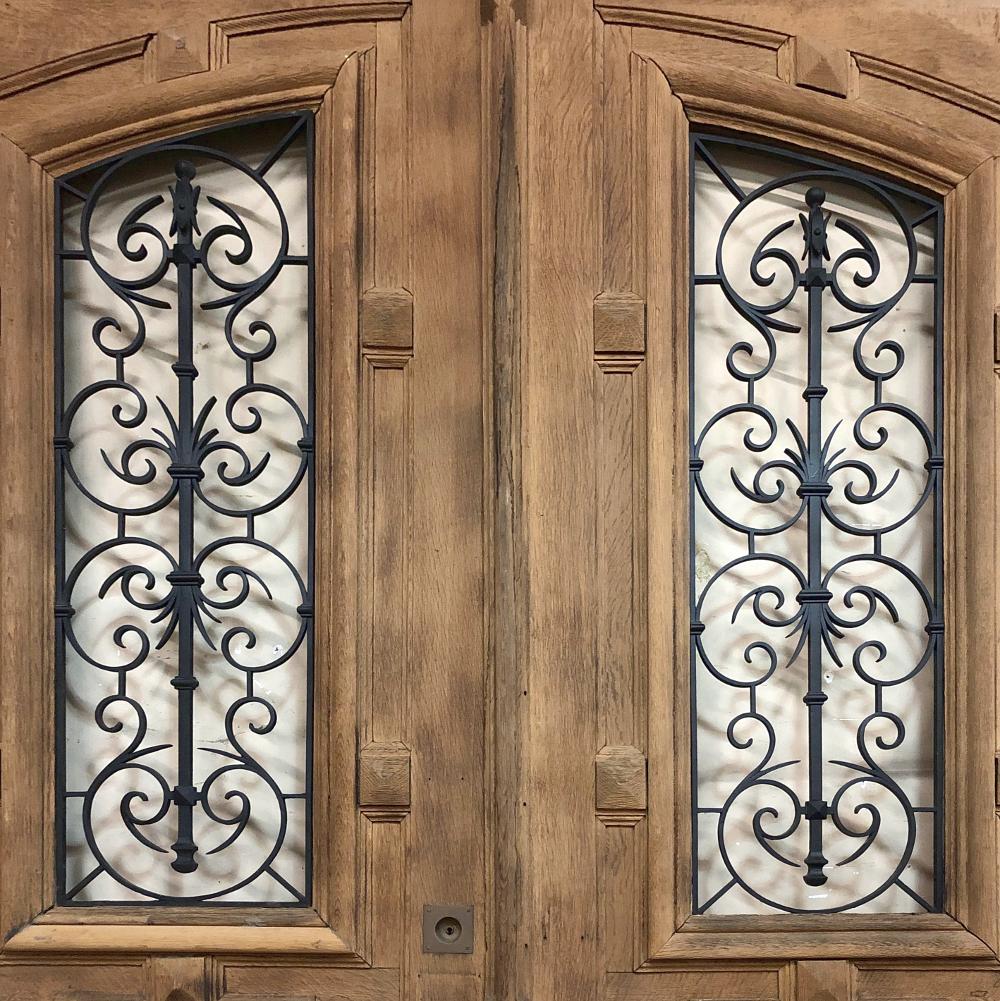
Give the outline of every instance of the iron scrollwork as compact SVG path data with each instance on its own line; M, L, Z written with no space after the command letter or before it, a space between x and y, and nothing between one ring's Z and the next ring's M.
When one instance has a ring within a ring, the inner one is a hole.
M308 903L310 880L313 488L312 285L312 115L295 113L244 123L238 131L261 129L279 139L255 166L239 157L221 129L145 147L57 181L57 219L78 212L80 245L58 226L56 252L56 618L59 817L58 896L64 904L140 902L163 904ZM66 731L69 706L80 714L84 692L67 671L90 671L103 696L87 710L109 750L87 785L71 778ZM66 362L82 355L67 336L69 266L85 270L114 305L87 325L98 354L93 373ZM280 689L289 684L305 690L305 748L295 787L275 778L265 740L280 731ZM294 237L271 171L292 148L305 158L306 233ZM111 247L102 237L113 194L168 169L174 179L123 213ZM286 331L264 316L273 291L291 270L306 274L296 307L304 320ZM95 484L93 467L73 456L80 443L80 414L100 407L101 474L115 489ZM275 533L273 513L287 508L307 520L305 549L290 556L269 538ZM222 400L199 390L198 350L220 350L227 376L210 384L225 386ZM282 346L296 341L305 367L298 387L271 375ZM101 654L78 609L113 601L116 619L97 639L109 652ZM288 640L261 656L258 622L266 616L287 630ZM296 802L296 840L306 859L293 876L281 871ZM239 210L228 199L224 178L251 192L252 207ZM208 746L198 747L197 706L217 729ZM206 863L223 853L230 861L206 877ZM279 681L274 674L293 661L296 675ZM175 676L156 677L165 661L177 667ZM68 872L67 851L87 860ZM210 672L216 686L197 701ZM144 858L134 874L121 862ZM150 339L154 321L168 338ZM214 328L202 326L212 315L225 316ZM94 542L104 523L116 529ZM101 894L85 892L100 877ZM263 440L268 420L280 425ZM171 740L152 739L169 729Z
M884 907L890 895L921 911L942 908L943 559L942 554L942 208L938 201L858 171L722 137L695 136L692 146L694 204L700 170L719 193L721 228L708 234L710 213L693 209L694 244L705 249L692 269L690 446L694 901L696 914L716 909L825 913ZM921 284L930 300L923 316L926 369L914 376L900 308ZM725 318L714 323L727 348L709 352L698 310L711 295ZM930 778L921 787L893 771L892 755L906 752L925 763ZM869 702L858 714L830 707L831 689ZM933 873L920 893L909 875L918 858ZM931 709L919 719L916 688L926 677ZM726 558L705 551L715 532ZM927 393L922 405L909 398L916 383ZM738 171L744 153L758 166ZM790 382L803 402L788 404ZM919 535L931 556L918 559ZM783 753L797 739L803 754ZM793 693L806 708L794 710Z

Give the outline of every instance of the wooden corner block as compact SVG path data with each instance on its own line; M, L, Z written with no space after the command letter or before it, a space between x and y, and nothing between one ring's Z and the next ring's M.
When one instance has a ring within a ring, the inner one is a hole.
M387 807L404 808L410 805L410 751L400 742L372 743L361 749L359 775L359 805L363 807Z
M633 293L601 293L594 301L593 319L594 323L594 353L644 353L646 345L646 305L645 300Z
M851 69L850 55L846 50L830 45L815 37L795 36L792 42L794 55L793 62L793 81L796 85L846 98L850 93Z
M598 812L640 812L645 810L647 801L646 762L644 754L634 746L606 746L596 755L596 808Z
M364 293L362 303L361 330L363 348L387 348L411 350L413 346L413 296L407 289L370 288Z
M148 82L161 82L209 70L208 31L205 25L195 25L193 29L185 28L163 28L156 35L147 49L145 73Z

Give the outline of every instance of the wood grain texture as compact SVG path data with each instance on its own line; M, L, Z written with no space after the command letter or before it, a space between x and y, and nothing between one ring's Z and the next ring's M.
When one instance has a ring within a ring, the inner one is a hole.
M996 378L993 371L993 311L998 299L998 245L995 221L1000 211L996 160L988 161L970 175L945 201L947 271L954 276L945 312L946 406L946 447L952 459L945 476L945 585L950 598L945 611L947 732L964 736L948 745L945 788L950 789L946 864L952 875L947 910L996 952L998 946L997 827L994 805L994 766L984 749L997 743L996 643L977 642L979 630L993 636L997 621L996 556ZM989 880L967 863L974 858L992 860Z
M314 727L314 903L318 914L353 947L361 949L357 925L360 836L357 828L355 771L357 748L360 625L359 594L360 517L358 507L359 472L360 382L358 368L361 265L360 226L361 179L359 169L362 119L359 57L348 58L316 116L316 214L329 223L319 227L316 245L316 322L315 340L317 441L328 444L316 450L316 623L314 712L317 720L331 723Z
M395 289L372 288L365 291L362 303L362 344L366 349L379 348L413 349L413 297L409 291L401 288Z
M852 965L844 961L801 961L796 964L796 1001L852 1001L853 996L852 983Z
M411 577L414 583L411 623L407 742L413 754L411 815L403 825L409 827L404 997L419 997L421 977L447 972L467 978L459 991L480 990L486 949L481 923L477 923L475 949L470 955L436 955L422 952L419 919L424 903L472 904L479 914L484 906L484 734L486 713L483 620L483 403L482 308L479 293L482 271L480 73L480 12L476 4L437 0L415 2L407 28L414 57L410 92L412 215L412 279L392 282L412 289L414 297L414 357L407 369L412 380L413 467L420 472L413 485ZM440 997L454 990L442 987Z
M90 954L94 955L155 954L190 955L194 940L200 953L308 955L352 957L352 951L329 927L255 927L246 925L214 926L198 926L195 932L190 925L160 926L124 925L57 925L31 924L15 934L6 944L4 954Z
M97 46L92 49L72 53L45 63L0 77L0 100L22 92L44 86L58 80L115 63L142 58L154 35L144 34Z
M902 180L943 193L951 189L988 157L987 150L972 140L957 142L954 138L930 129L913 130L911 120L886 109L785 85L781 80L723 66L687 61L661 62L653 53L652 57L669 79L673 92L682 100L690 120L769 137L887 171Z
M616 813L632 814L646 810L646 760L642 752L637 748L629 746L605 746L598 754L595 761L595 804L599 815L607 815L607 820L612 822Z
M52 455L52 334L51 303L52 180L14 144L0 136L0 216L5 221L0 242L0 273L4 275L0 316L0 439L4 470L0 482L0 524L4 533L0 554L0 586L4 595L0 652L0 680L5 694L0 707L2 754L0 761L0 828L3 840L0 856L0 935L4 940L51 903L51 856L54 825L51 792L54 744L50 719L53 691L51 614L53 589L52 463L39 457Z
M275 999L282 1001L297 1001L301 998L337 1001L385 1001L400 997L400 977L398 969L342 969L317 966L292 966L281 964L244 964L238 963L225 963L219 1001Z
M648 861L646 871L649 899L643 955L654 953L674 932L690 911L690 828L689 817L690 789L688 662L688 505L684 485L687 475L688 328L688 227L648 227L647 466L648 553L663 554L648 561L648 702L647 747L649 779ZM681 102L672 94L665 77L653 66L647 74L647 213L651 219L688 217L688 124Z
M594 339L594 350L596 354L641 353L645 351L646 341L646 302L635 293L610 293L604 292L595 299L593 311Z
M141 963L119 959L98 964L55 962L47 964L33 963L0 963L0 996L7 1001L149 1001L145 970Z
M256 35L276 35L280 38L284 32L355 22L373 22L384 19L397 20L403 16L409 7L409 2L381 2L377 0L367 0L367 2L347 2L295 8L287 6L283 9L245 14L213 20L209 29L211 41L209 61L212 69L219 69L231 62L233 40Z
M53 0L25 0L0 14L15 41L0 56L0 350L4 601L0 914L12 938L0 968L0 996L41 1001L105 1001L192 990L210 966L216 995L237 998L472 1001L488 990L498 999L794 1000L990 997L997 994L996 641L995 609L997 206L1000 88L992 14L967 5L846 0L835 9L785 0L481 0L326 0L105 3L101 18ZM46 597L24 591L25 575L46 587L49 489L36 460L48 451L48 382L22 378L48 365L48 293L22 263L47 254L47 170L61 171L144 142L257 112L293 107L317 109L318 421L329 447L318 454L318 647L317 834L316 906L275 927L251 908L199 919L180 909L49 913L23 928L50 901L46 763L29 754L45 736L48 674L23 667L48 656ZM951 916L690 919L686 659L686 133L688 121L777 139L885 172L948 196L950 502L948 732L964 734L949 762ZM478 941L472 957L422 954L414 920L422 903L448 899L476 904ZM649 760L648 814L638 778L644 753ZM147 970L121 959L150 954Z
M201 956L186 957L152 957L147 963L147 995L150 1001L207 1001L208 993L208 975L206 960Z
M667 971L653 975L638 973L610 973L606 979L606 996L609 1001L693 1001L710 998L714 1001L777 1001L779 978L776 970L739 966L722 970L687 970Z
M410 752L404 745L398 742L370 744L361 749L359 771L359 804L363 807L408 807L410 802Z
M483 8L485 27L481 48L482 106L483 304L484 431L483 460L485 599L483 608L485 656L488 667L487 756L487 908L484 912L484 939L489 943L486 992L499 1001L514 1001L527 992L527 937L522 919L529 886L526 860L531 846L526 820L527 708L531 696L527 655L526 565L522 463L522 428L525 296L524 265L527 34L521 3L503 0Z

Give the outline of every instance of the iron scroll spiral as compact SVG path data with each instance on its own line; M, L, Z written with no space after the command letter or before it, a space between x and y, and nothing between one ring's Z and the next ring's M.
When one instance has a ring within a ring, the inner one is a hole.
M269 771L267 737L279 733L280 705L260 682L294 659L306 663L300 684L311 690L313 586L312 222L307 253L293 253L288 217L269 172L293 146L306 149L306 204L311 208L312 118L304 113L257 120L281 137L256 166L232 153L222 129L148 146L57 182L57 207L79 204L79 247L63 232L57 233L56 594L58 718L63 735L57 753L59 792L58 897L65 904L140 902L162 904L308 903L311 748L307 748L301 786L288 788ZM84 788L69 781L65 735L68 701L67 666L70 658L104 678L107 693L92 709L93 720L113 751ZM109 369L74 391L80 373L67 373L64 290L69 262L81 262L101 284L116 305L91 323L90 337ZM222 397L199 398L195 340L200 316L218 312L236 386ZM174 181L124 212L111 248L99 244L98 223L110 193L163 163L171 163ZM242 694L223 707L211 746L195 747L200 664L237 680ZM261 315L270 291L289 269L305 269L308 298L306 329L282 331ZM176 676L162 679L173 690L175 725L170 741L153 740L166 727L133 690L156 666L150 657L167 648L175 650ZM268 539L263 519L305 492L308 499L308 558L303 564ZM133 373L144 352L163 350L149 343L150 316L173 314L177 334L162 383L155 385ZM309 381L299 393L270 379L267 362L293 337L307 337ZM74 456L81 412L106 407L101 483ZM72 493L116 523L117 532L72 552L66 540L82 528L72 523L67 497ZM117 626L97 642L78 627L77 605L113 600L126 610ZM282 872L294 801L302 801L296 824L304 823L305 877ZM263 605L289 632L283 647L263 654L252 610ZM211 178L237 176L257 194L249 216L233 207ZM207 859L234 848L229 879L192 882ZM71 810L81 831L75 850L93 861L69 878L67 827ZM155 860L148 872L123 871L120 846L124 831L137 855ZM264 252L254 242L253 227L269 226L270 242ZM268 448L258 445L267 420L280 422ZM287 476L276 479L273 451L277 439ZM119 849L110 852L105 833L113 818ZM100 877L103 897L84 891ZM165 525L177 526L169 542L161 537ZM244 847L252 828L258 847Z
M879 907L891 893L928 912L942 909L942 790L941 757L943 647L941 309L942 212L939 202L854 170L720 137L695 136L691 161L727 190L731 205L717 232L712 271L692 272L692 302L713 294L728 310L725 358L700 354L700 327L692 304L690 482L692 513L691 619L693 770L694 910L704 914L737 897L740 910L824 913ZM933 297L933 405L924 413L899 389L910 360L895 315L909 293L922 283ZM928 672L933 676L932 795L915 802L912 783L893 773L892 754L928 738L909 725L906 691ZM870 710L854 724L853 753L828 754L830 672L842 669L869 690ZM853 382L868 387L869 401L847 420L826 415L840 387L824 378L824 363L840 372L848 360ZM774 380L788 380L800 358L803 412L776 413ZM922 519L931 538L932 569L909 562L900 539ZM933 892L926 897L907 881L919 844L933 844ZM743 184L729 165L740 147L768 160L771 177ZM888 470L892 442L904 440L921 482L908 495L899 468ZM720 778L718 767L699 754L711 731L729 759L741 772ZM722 364L728 397L703 400L701 387L708 366ZM714 563L698 545L710 532L722 532L736 552ZM805 713L776 709L775 685L798 686ZM805 758L784 755L782 728L803 727ZM698 685L736 707L726 718L716 717ZM718 798L699 789L699 779L708 774L729 790ZM866 866L867 882L854 888L844 866ZM887 288L886 246L894 248L894 279ZM908 630L904 641L891 648L885 630ZM904 623L899 604L905 600L919 621ZM727 475L708 476L711 463L728 464ZM753 249L748 260L732 247L742 239ZM706 238L695 212L695 242ZM933 249L921 254L918 232Z

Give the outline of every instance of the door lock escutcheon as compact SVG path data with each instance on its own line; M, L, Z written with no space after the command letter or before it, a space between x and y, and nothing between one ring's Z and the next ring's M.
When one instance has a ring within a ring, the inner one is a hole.
M423 909L422 924L422 948L425 953L454 954L468 954L473 951L474 933L474 909L472 905L440 905L426 904Z

